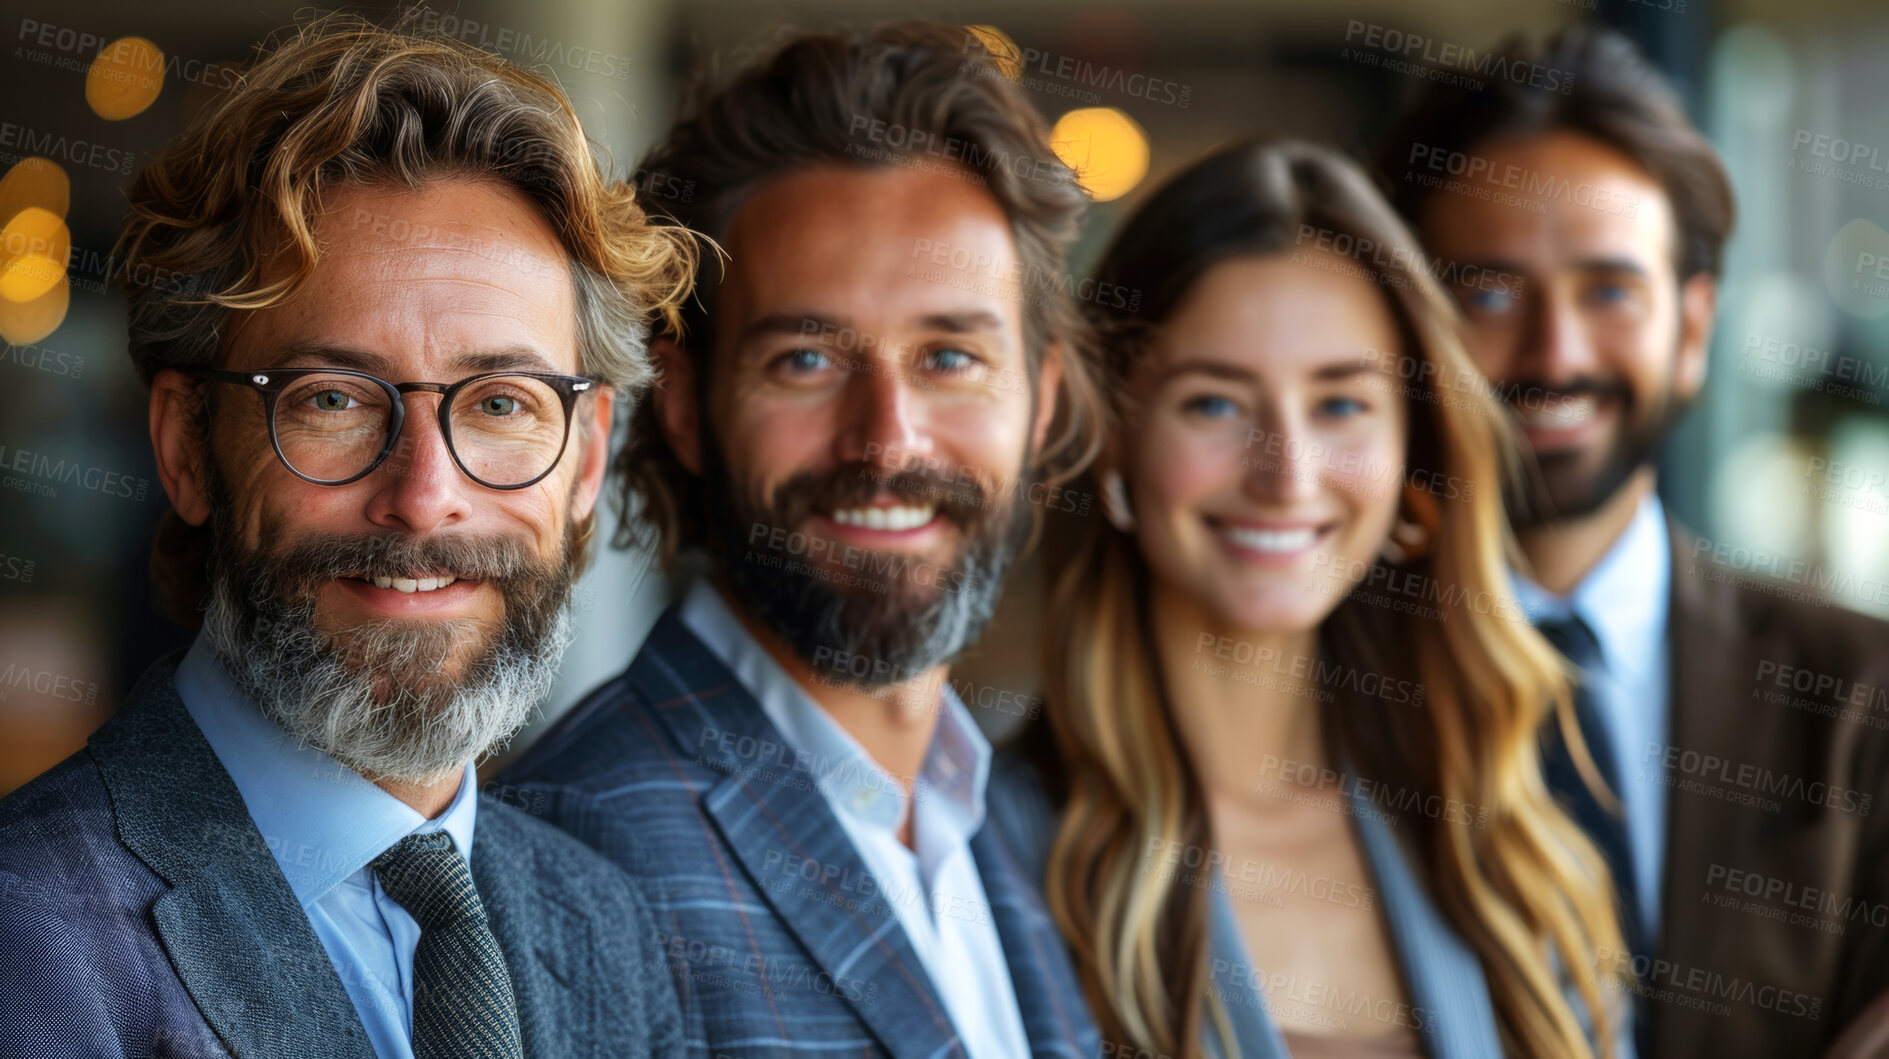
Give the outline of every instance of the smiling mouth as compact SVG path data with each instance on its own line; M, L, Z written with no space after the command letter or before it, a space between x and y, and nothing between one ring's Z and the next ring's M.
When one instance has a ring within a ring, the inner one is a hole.
M1266 555L1292 555L1310 550L1318 541L1335 527L1336 523L1315 524L1277 527L1264 527L1226 523L1218 520L1210 520L1227 541L1237 547Z
M875 530L900 531L913 529L929 524L936 516L937 510L935 505L894 505L845 508L831 511L826 517L839 524Z
M1566 430L1583 425L1598 416L1603 400L1594 394L1584 396L1555 398L1542 401L1538 406L1528 407L1515 406L1515 415L1525 428L1543 430Z
M347 579L370 584L382 589L392 589L404 593L418 593L434 591L456 583L462 579L452 575L434 575L430 576L400 577L376 576L354 576Z

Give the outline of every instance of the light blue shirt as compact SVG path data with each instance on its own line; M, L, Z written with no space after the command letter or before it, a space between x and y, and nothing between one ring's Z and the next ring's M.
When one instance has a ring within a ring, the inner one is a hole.
M1661 769L1649 751L1666 745L1670 728L1670 693L1667 636L1671 580L1671 554L1665 513L1656 495L1648 493L1620 538L1568 597L1556 597L1518 574L1511 575L1516 600L1534 623L1577 614L1593 632L1600 647L1600 670L1585 673L1609 743L1598 751L1609 753L1621 782L1629 841L1632 849L1635 891L1647 944L1655 944L1658 937L1660 886L1663 875L1668 790Z
M694 585L683 604L681 619L760 702L762 709L807 767L898 919L949 1014L967 1053L976 1059L1005 1059L1031 1053L1000 938L969 843L985 820L985 794L993 752L949 684L941 684L939 721L911 794L793 680L747 632L718 591L704 579ZM897 836L909 811L916 849L906 847Z
M421 930L411 916L383 891L368 864L408 834L445 829L462 855L470 859L478 783L470 762L451 806L431 821L321 751L299 746L237 688L205 639L200 635L176 670L175 683L183 703L234 782L250 814L330 958L380 1059L412 1059L411 1022L414 953Z

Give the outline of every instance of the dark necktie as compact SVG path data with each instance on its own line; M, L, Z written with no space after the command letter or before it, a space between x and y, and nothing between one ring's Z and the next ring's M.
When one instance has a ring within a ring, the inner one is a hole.
M410 913L421 929L414 956L412 1043L415 1059L522 1059L522 1048L513 988L500 946L490 928L465 858L456 850L448 833L439 830L408 836L374 860L372 865L384 891Z
M1630 841L1624 812L1611 812L1585 783L1558 725L1550 718L1542 737L1544 777L1550 790L1597 847L1609 866L1619 898L1621 933L1632 954L1649 956L1645 943ZM1595 697L1587 684L1603 663L1596 637L1578 615L1564 618L1540 622L1537 629L1580 670L1583 678L1574 689L1575 712L1581 735L1603 780L1616 797L1624 799L1624 790Z

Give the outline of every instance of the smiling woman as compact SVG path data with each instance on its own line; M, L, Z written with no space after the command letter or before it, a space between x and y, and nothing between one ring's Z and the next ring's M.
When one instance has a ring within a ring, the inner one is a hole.
M1057 565L1059 626L1048 636L1047 699L1061 762L1047 772L1066 806L1046 867L1047 894L1109 1038L1160 1054L1323 1054L1612 1055L1621 1017L1595 956L1621 945L1599 854L1544 790L1533 747L1542 718L1572 707L1550 647L1527 625L1482 604L1502 594L1501 478L1514 462L1501 411L1485 383L1441 389L1438 379L1474 379L1450 304L1407 231L1357 168L1333 152L1298 142L1251 143L1209 154L1152 195L1124 225L1096 272L1098 280L1148 292L1138 313L1100 306L1117 429L1099 465L1110 510ZM1404 1014L1336 1024L1321 1004L1269 993L1281 979Z

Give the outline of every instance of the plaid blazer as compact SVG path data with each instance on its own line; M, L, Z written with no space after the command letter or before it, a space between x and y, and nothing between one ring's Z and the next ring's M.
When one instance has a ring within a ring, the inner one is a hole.
M751 694L686 626L674 606L661 617L627 672L590 694L501 776L507 800L545 815L636 876L650 904L686 1018L689 1049L694 1055L890 1055L915 1059L967 1055L944 1007L897 918L814 780ZM1101 1046L1062 942L1016 852L988 825L971 842L1002 944L1033 1056L1095 1056Z
M119 712L78 752L0 803L0 1059L88 1057L191 1057L374 1059L373 1047L339 976L226 771L175 691L175 654L150 668ZM525 1059L683 1055L683 1016L652 941L653 923L630 881L582 845L531 817L482 794L469 869L512 978Z

